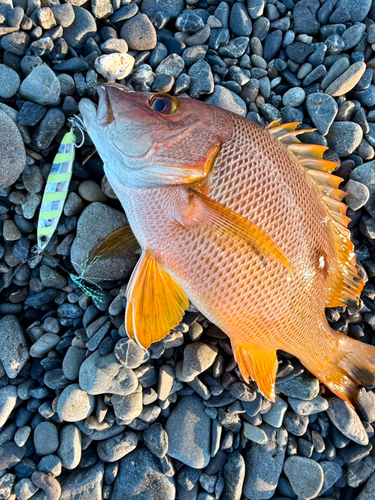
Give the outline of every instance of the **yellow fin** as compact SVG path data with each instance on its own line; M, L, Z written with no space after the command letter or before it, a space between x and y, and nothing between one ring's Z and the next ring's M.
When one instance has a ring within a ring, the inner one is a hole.
M129 336L133 335L140 345L147 349L151 344L160 340L166 336L172 328L178 325L182 318L185 310L189 304L188 300L182 289L170 275L163 265L149 251L145 251L142 255L134 270L129 282L127 292L127 308L125 318L125 325Z
M323 146L302 143L297 139L296 135L301 133L310 132L310 129L304 129L296 130L296 123L278 125L271 121L269 132L281 141L296 158L316 187L327 210L327 214L333 226L335 236L336 252L336 260L339 264L330 284L330 289L326 303L326 307L333 307L356 303L364 286L366 278L364 272L356 263L353 244L350 239L350 232L347 227L351 220L346 215L347 206L340 201L345 197L346 193L338 188L343 179L331 173L339 164L322 158L327 148Z
M90 256L90 261L99 256L102 258L111 257L119 255L121 256L125 253L132 253L136 251L139 247L139 245L130 227L131 226L125 226L118 229L113 232L102 242L96 247Z
M284 254L280 248L260 227L221 204L195 191L190 192L203 209L204 217L211 223L212 227L222 235L231 237L234 241L239 239L251 245L258 253L267 258L275 259L282 263L290 272L293 275L292 267Z
M256 381L260 390L267 398L273 402L275 402L275 383L278 364L277 355L275 350L264 350L256 348L252 346L247 349L242 346L232 343L233 353L240 370L242 376L244 380L249 381L249 377L255 381Z

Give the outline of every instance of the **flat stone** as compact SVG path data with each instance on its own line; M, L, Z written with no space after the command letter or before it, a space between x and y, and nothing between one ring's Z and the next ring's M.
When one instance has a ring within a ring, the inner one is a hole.
M86 498L92 500L102 500L102 489L104 473L104 466L103 462L99 461L96 464L88 468L81 468L66 475L61 482L61 496L59 500L83 500Z
M97 29L95 20L91 13L88 10L78 6L73 5L74 15L74 21L68 27L64 29L64 38L68 45L73 48L78 49L82 48L87 40L95 35Z
M19 322L16 316L10 315L5 315L0 321L0 359L9 378L13 379L18 375L29 359L29 350L26 339Z
M300 497L305 498L314 498L320 491L323 485L324 475L323 469L318 463L311 459L298 456L290 456L285 460L284 467L284 471L288 479L295 494Z
M214 362L218 351L216 347L211 345L200 342L196 342L186 345L184 351L183 366L182 370L182 374L184 378L188 379L188 378L192 379L210 367Z
M173 410L167 421L165 428L168 435L169 443L168 455L193 468L202 468L206 467L210 459L210 434L211 420L204 410L205 408L200 397L194 395L181 398ZM194 435L194 440L190 438ZM184 432L180 431L184 428Z
M332 423L347 437L356 443L363 445L366 445L370 442L367 434L359 417L353 408L345 401L336 397L329 400L329 408L327 409L327 413Z
M0 109L0 155L1 159L0 168L0 189L3 189L15 183L26 165L26 158L25 147L19 129L13 120L5 112Z
M59 445L59 441L57 429L55 425L51 422L41 422L35 427L33 436L35 449L36 453L42 456L52 454L56 451Z
M319 464L323 470L324 478L323 485L319 493L321 495L331 488L343 475L343 471L339 464L333 461L320 461Z
M324 397L318 396L310 401L304 401L296 398L290 397L288 399L289 404L296 413L300 415L309 415L324 411L328 408L328 402Z
M69 425L65 425L60 431L59 442L59 446L57 450L57 454L60 458L62 464L64 468L70 470L75 469L79 465L81 458L82 453L81 446L81 433L77 426L73 424Z
M76 422L82 420L88 416L93 412L95 405L95 398L82 390L78 384L72 384L65 388L60 395L57 404L57 412L60 418L68 422Z
M308 95L306 99L306 107L310 117L314 124L318 130L322 135L326 135L337 114L338 110L338 106L335 100L330 95L326 95L318 92L319 93L313 93Z
M118 361L113 353L102 357L98 352L94 352L91 356L84 361L81 366L79 376L79 383L82 389L89 394L94 395L109 393L124 396L132 393L136 390L138 383L137 377L132 370L123 367Z
M363 130L357 123L351 122L334 122L331 126L326 138L328 143L329 148L334 150L341 158L349 155L354 152L359 145L363 137Z
M86 351L73 346L70 346L67 351L64 358L62 367L64 376L69 380L76 380L79 375L79 369L86 357Z
M23 81L19 89L19 93L22 98L36 103L42 105L53 105L58 102L60 94L60 83L53 71L46 65L41 65L35 67L27 77Z
M369 12L372 4L371 0L363 0L359 3L355 0L339 0L336 4L336 8L346 8L350 15L350 19L353 23L363 21Z
M333 97L344 95L354 88L361 79L363 75L366 70L366 63L360 61L353 64L343 73L328 86L325 90L325 92Z
M244 421L243 426L243 432L245 437L251 441L252 441L259 444L266 444L268 439L266 434L261 427L252 425Z
M306 95L304 90L303 89L299 87L289 89L284 95L283 98L283 102L284 106L287 106L296 107L303 103L305 99Z
M280 428L283 422L283 419L289 405L280 397L276 396L274 405L272 404L271 408L268 412L263 415L263 421L275 428Z
M158 457L163 458L166 454L168 450L169 443L168 439L168 435L161 425L160 423L153 423L144 431L143 436L144 442L149 451Z
M189 68L188 73L191 79L190 88L190 97L197 98L202 95L207 94L211 94L214 90L214 81L213 76L210 65L204 60L200 60L195 63Z
M20 79L16 71L15 71L4 64L0 64L0 97L7 99L13 97L16 93L19 87L20 83Z
M295 25L295 32L310 35L316 35L319 33L320 25L316 17L318 11L320 7L320 2L317 0L302 0L294 6L293 12L293 16Z
M20 462L23 458L26 452L26 447L20 448L13 442L6 442L0 446L0 463L1 471L12 467Z
M143 51L152 49L156 46L157 40L155 29L147 15L139 12L137 14L125 22L121 28L120 37L121 38L125 39L130 49Z
M370 196L370 192L367 186L359 182L349 179L349 180L345 187L345 191L347 194L345 198L345 201L350 208L354 211L359 209L364 206L365 206Z
M318 394L320 389L319 382L316 378L303 374L286 381L277 380L276 384L278 390L284 394L284 395L297 398L297 399L308 400L314 399Z
M247 110L246 103L238 95L226 88L220 85L214 85L214 92L209 96L204 101L210 103L237 114L241 116L246 116Z
M246 469L243 493L246 497L255 500L266 500L272 498L276 489L282 469L284 460L287 443L287 431L283 428L276 429L263 423L261 427L267 437L267 441L264 445L252 442L245 456Z
M159 459L147 450L142 448L134 451L121 459L120 464L119 472L114 483L111 500L139 500L142 498L149 500L174 500L176 495L174 479L165 475Z
M113 437L109 439L100 441L97 446L97 452L99 457L103 462L108 463L115 462L119 460L134 450L137 446L138 440L137 435L133 432L129 431L118 435Z
M17 387L9 385L0 389L0 427L3 427L7 421L11 413L15 407L17 399Z

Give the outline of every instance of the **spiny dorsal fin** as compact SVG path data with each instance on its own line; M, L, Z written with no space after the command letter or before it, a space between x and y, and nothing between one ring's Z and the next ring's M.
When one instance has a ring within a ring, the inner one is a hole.
M265 128L274 136L296 157L306 173L314 183L327 209L327 214L335 229L337 249L341 272L337 273L333 278L326 304L327 307L336 307L357 302L365 281L365 276L363 272L356 264L353 244L350 239L350 232L347 227L351 220L346 215L347 206L340 201L345 197L346 193L338 188L343 179L330 173L341 164L323 159L324 152L328 149L324 146L311 144L303 144L298 140L297 135L315 130L315 129L296 129L300 123L279 124L279 120L274 120Z

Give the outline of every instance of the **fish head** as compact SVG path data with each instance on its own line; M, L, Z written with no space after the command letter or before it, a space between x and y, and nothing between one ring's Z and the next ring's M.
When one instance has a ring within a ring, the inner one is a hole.
M110 182L115 180L132 188L158 187L175 184L189 184L204 178L209 172L222 144L232 134L231 121L222 117L224 110L186 97L176 98L164 93L152 93L134 92L121 85L109 83L98 87L99 99L98 107L89 99L81 99L79 106L82 117L89 134L103 160L106 174Z

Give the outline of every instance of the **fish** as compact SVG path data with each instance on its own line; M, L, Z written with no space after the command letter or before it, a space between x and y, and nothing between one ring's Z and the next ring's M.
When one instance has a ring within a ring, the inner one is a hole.
M104 164L105 175L126 213L130 227L107 238L101 250L131 248L135 239L141 247L141 256L128 282L125 321L127 334L145 348L160 340L180 322L189 303L228 335L236 362L245 381L255 380L259 389L269 400L275 401L275 386L278 364L277 351L287 352L294 356L333 393L354 406L358 403L358 386L375 386L375 347L351 338L331 328L325 316L325 307L356 306L366 280L366 273L356 261L345 205L342 201L346 194L339 186L343 179L331 173L339 164L322 158L327 147L301 143L297 136L312 129L298 129L298 123L281 124L276 120L265 128L222 108L183 96L175 97L159 92L146 93L132 91L119 84L107 83L98 87L98 106L84 97L79 104L82 120Z

